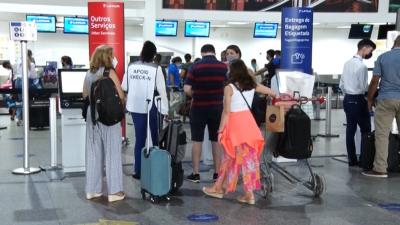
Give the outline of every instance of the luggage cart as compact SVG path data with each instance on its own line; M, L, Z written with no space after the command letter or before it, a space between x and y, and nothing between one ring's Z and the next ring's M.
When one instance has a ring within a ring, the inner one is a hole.
M260 172L262 188L262 194L265 199L269 193L273 192L274 188L274 174L272 173L272 169L282 176L292 184L300 184L308 189L313 192L315 197L319 197L325 190L325 181L324 177L314 172L308 160L309 158L305 159L297 160L299 164L300 163L306 166L310 176L308 180L303 180L289 172L288 170L281 166L277 163L272 161L272 156L276 157L280 156L276 152L272 152L265 146L263 152L261 156L260 167ZM322 97L318 98L314 97L310 99L303 97L297 98L285 98L284 100L280 99L279 101L287 101L296 102L301 105L310 101L313 102L319 101L318 102L322 103L326 100ZM264 134L264 138L267 139L267 133L265 130ZM272 133L271 135L277 135Z

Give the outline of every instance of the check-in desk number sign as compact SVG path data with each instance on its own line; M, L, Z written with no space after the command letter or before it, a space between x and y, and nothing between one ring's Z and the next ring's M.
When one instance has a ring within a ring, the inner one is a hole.
M37 28L35 23L33 22L26 22L22 21L24 22L10 22L10 39L14 41L36 41L37 39Z

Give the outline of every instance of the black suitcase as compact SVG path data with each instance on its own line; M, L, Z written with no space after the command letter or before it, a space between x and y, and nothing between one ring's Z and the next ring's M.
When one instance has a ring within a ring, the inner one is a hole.
M183 184L184 178L184 171L182 166L182 162L180 162L176 163L172 161L171 165L172 169L172 174L171 189L170 193L173 194L175 194Z
M398 134L392 134L392 132L389 136L388 156L387 163L388 161L388 169L387 167L388 172L400 172L400 159L399 155L400 145L399 138Z
M294 104L285 115L285 129L283 133L279 133L277 148L278 155L291 159L305 159L310 158L313 150L311 135L311 121L307 114L301 109L300 105Z
M47 100L32 100L30 101L29 114L29 127L32 128L42 128L49 127L49 101Z
M172 169L172 173L171 192L173 194L182 186L184 178L184 171L182 167L182 161L185 155L186 143L186 133L183 128L183 123L178 120L168 120L168 126L163 129L160 133L159 138L159 146L164 149L170 152L172 159L171 165Z
M187 144L186 137L186 133L183 128L183 124L182 121L178 120L168 120L168 126L161 130L159 137L159 146L164 149L167 149L170 153L172 157L173 162L177 163L182 161L185 155L186 145Z
M372 169L376 150L375 147L375 133L373 132L369 132L371 133L366 133L362 134L361 141L361 148L360 163L360 167L365 170L367 171Z

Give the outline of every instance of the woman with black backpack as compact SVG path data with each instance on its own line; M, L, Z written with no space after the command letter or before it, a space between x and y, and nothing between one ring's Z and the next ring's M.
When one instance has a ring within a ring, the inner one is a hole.
M112 81L113 85L111 90L118 94L119 102L124 102L124 94L120 86L120 82L114 69L115 67L113 49L108 46L103 45L96 48L92 56L90 63L90 68L85 78L83 89L83 99L89 98L90 106L87 110L86 119L86 196L87 200L101 197L103 193L102 185L103 181L103 173L104 167L103 163L105 162L105 167L107 184L108 200L110 202L121 200L125 197L122 180L123 176L122 169L122 159L121 150L122 146L121 127L120 122L104 124L100 112L95 106L97 101L93 98L99 83L98 81L106 78ZM122 104L120 109L123 110ZM96 85L96 88L91 87Z

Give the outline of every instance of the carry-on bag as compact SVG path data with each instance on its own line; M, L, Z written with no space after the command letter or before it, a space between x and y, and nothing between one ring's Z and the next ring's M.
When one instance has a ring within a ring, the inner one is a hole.
M186 140L187 135L183 128L183 124L182 121L178 120L169 119L168 121L167 119L167 125L165 128L161 129L161 131L159 135L159 147L165 149L170 152L173 162L177 163L182 161L185 155L187 141Z
M147 142L146 147L142 150L141 159L141 190L142 198L145 199L146 197L146 193L150 194L150 201L154 203L158 202L162 198L169 200L168 194L169 194L171 187L172 174L171 163L171 156L169 152L156 146L150 147L150 131L149 120L150 114L148 109L147 112ZM148 98L147 103L147 107L149 107L150 100Z
M307 114L301 109L300 105L294 104L289 110L286 114L285 119L285 129L284 133L279 133L277 148L278 154L286 158L293 159L305 159L310 158L313 150L313 146L311 136L311 121Z
M396 134L390 133L389 138L388 153L388 157L387 161L388 165L388 169L387 167L388 172L400 172L400 157L399 153L400 147L400 143L398 134Z
M49 122L49 104L50 104L48 100L30 100L29 111L29 127L32 128L40 128L49 127L50 123Z
M375 133L373 132L368 132L370 133L366 133L362 134L361 139L361 146L360 163L360 167L365 170L367 171L372 169L376 150L375 147Z
M172 178L171 183L171 194L175 193L183 184L184 177L184 173L182 165L182 161L185 155L187 141L186 143L186 133L183 128L183 124L180 120L176 120L172 119L167 120L167 126L162 129L162 118L158 117L159 122L159 126L161 131L159 134L159 147L166 150L170 153L171 157ZM161 107L160 100L161 99L157 99L157 103L159 107Z

